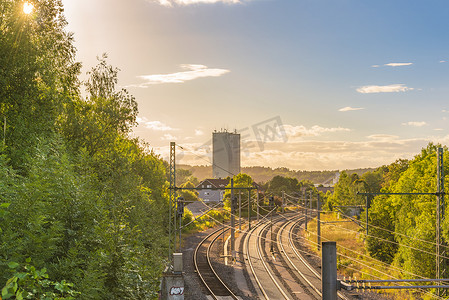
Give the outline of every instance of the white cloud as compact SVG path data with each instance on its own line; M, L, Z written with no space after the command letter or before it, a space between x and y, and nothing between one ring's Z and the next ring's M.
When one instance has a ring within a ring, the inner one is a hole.
M379 68L381 66L379 65L372 65L371 67L375 68Z
M199 129L195 129L195 134L196 136L200 136L204 135L204 132L203 131Z
M385 64L385 66L397 67L402 66L408 66L414 64L412 63L387 63L389 64Z
M149 129L156 131L172 131L177 130L179 129L173 128L159 121L150 121L146 118L145 117L143 118L137 117L137 120L136 120L139 125L142 125Z
M445 129L441 128L435 128L434 131L442 131Z
M167 7L171 7L175 5L175 4L180 5L187 5L204 3L205 4L217 3L220 2L228 4L238 4L243 2L239 0L153 0L150 2L155 2Z
M447 61L443 60L438 61L441 63L445 63Z
M145 80L145 82L140 84L136 84L127 86L128 87L135 87L146 88L151 85L169 83L182 83L199 78L210 77L218 77L230 72L229 70L223 69L209 69L207 66L194 64L184 64L179 66L186 71L179 72L166 74L143 75L138 77Z
M354 111L360 110L362 110L365 108L357 108L349 107L345 107L338 110L341 112Z
M405 126L421 127L427 125L427 123L423 121L419 122L413 121L409 121L411 122L405 122L401 124Z
M445 113L449 113L449 110L443 109L442 112Z
M399 137L395 135L383 134L374 134L366 137L373 140L391 140L396 139Z
M173 141L177 140L177 137L174 136L170 134L164 134L164 136L160 138L163 140Z
M389 164L400 158L411 159L420 152L422 148L427 146L430 141L436 144L449 145L449 135L439 135L412 139L401 139L396 136L388 134L375 134L362 141L333 140L291 139L286 142L275 142L265 143L263 149L256 145L242 152L241 158L242 166L263 166L276 168L282 166L298 170L338 170L371 167L377 167ZM181 164L198 165L211 165L212 156L210 143L182 143L182 150L177 151L177 162ZM160 154L164 159L169 160L170 149L168 145L154 148L155 153Z
M346 132L351 131L351 130L347 128L338 127L334 128L325 128L317 125L311 126L313 127L308 128L302 125L298 126L286 125L284 125L284 129L288 137L296 138L299 137L313 137L322 135L324 133Z
M449 136L436 138L408 139L398 139L393 136L379 134L377 138L371 138L365 141L335 141L325 140L321 141L311 140L291 140L287 143L280 142L272 143L266 143L263 150L255 147L242 154L241 161L243 166L256 166L277 167L284 166L292 169L303 170L338 170L369 167L377 167L391 163L400 158L411 159L424 147L431 141L448 145L449 141ZM195 144L183 144L184 150L179 153L182 158L176 161L183 164L198 165L211 164L210 145L207 149L199 147L203 144L197 143ZM165 159L169 159L169 145L153 149Z
M403 84L391 84L393 85L389 85L383 86L373 85L363 86L359 88L357 88L357 92L365 94L370 93L384 93L399 92L403 92L411 90L414 90L414 88L410 88L408 87Z

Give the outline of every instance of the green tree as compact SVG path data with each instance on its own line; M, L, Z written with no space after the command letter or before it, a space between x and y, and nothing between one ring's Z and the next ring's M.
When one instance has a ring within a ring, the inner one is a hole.
M233 177L234 183L234 187L253 187L253 183L254 183L252 179L249 175L242 173L239 174L234 176ZM224 206L228 208L230 208L230 200L231 190L227 189L224 194ZM247 199L247 194L246 190L242 193L243 197L242 199ZM239 190L235 190L233 195L237 196ZM227 187L227 188L231 188L231 183L229 183Z
M34 3L35 8L31 14L27 15L22 12L23 0L0 1L0 99L2 99L0 110L2 125L6 125L6 137L1 130L1 135L7 144L6 152L11 160L11 164L22 172L26 172L26 161L32 156L39 139L50 137L55 129L56 121L65 104L70 101L70 96L76 94L80 64L75 62L75 52L72 35L65 32L66 22L64 16L61 1L57 0L39 1Z
M286 177L280 176L278 175L274 177L268 182L268 186L267 191L268 193L272 193L277 195L281 195L282 191L287 192L285 193L293 194L299 192L301 185L296 178Z
M118 80L118 70L107 64L107 56L105 53L99 60L99 64L88 73L90 76L86 83L86 89L88 93L88 97L86 100L77 98L67 105L65 115L60 121L62 131L68 142L71 143L76 151L81 148L85 148L88 152L92 156L104 149L110 147L114 142L118 135L124 136L129 133L133 126L136 125L136 119L138 111L137 104L134 97L124 89L116 92L116 87Z
M340 175L339 181L334 188L334 192L332 196L328 198L328 202L327 206L332 207L336 205L340 205L344 206L351 205L363 205L364 201L362 197L356 195L357 191L361 190L361 184L363 187L363 183L358 179L360 179L358 175L354 173L349 176L344 170Z

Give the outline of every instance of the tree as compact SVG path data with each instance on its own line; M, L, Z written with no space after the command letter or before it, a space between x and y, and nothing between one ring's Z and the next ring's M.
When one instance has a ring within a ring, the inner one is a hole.
M291 194L297 193L300 189L301 185L296 178L286 177L280 176L278 175L274 177L268 182L268 185L267 192L279 195L281 195L282 191Z
M253 187L253 183L254 183L252 179L249 175L242 173L239 174L234 176L233 177L234 183L234 187ZM230 200L231 190L227 189L224 194L224 206L228 208L230 208ZM246 191L244 194L243 192L243 199L247 199ZM237 196L237 194L239 190L235 190L233 195ZM230 188L231 184L229 180L229 184L225 187Z
M360 205L364 204L363 198L356 195L357 191L360 190L360 183L363 183L358 179L360 179L358 175L354 173L349 176L344 170L340 176L338 183L334 186L334 192L332 196L327 199L331 203L326 206L331 207L337 205L344 205L342 206L351 205Z
M64 117L60 120L62 131L68 142L72 144L73 148L77 150L83 147L92 155L104 148L106 148L113 144L118 135L124 136L130 132L132 126L136 125L136 119L138 111L137 104L134 97L132 96L124 89L116 92L117 76L119 70L107 64L107 56L105 53L99 60L98 65L89 72L90 77L86 83L86 89L90 96L85 100L78 98L67 105L67 109Z
M57 0L36 1L34 11L29 15L25 15L22 10L23 2L16 0L11 1L1 1L0 6L1 15L0 23L0 96L2 103L0 110L2 125L6 124L6 136L1 132L2 137L5 141L7 146L5 150L11 160L11 164L22 172L26 172L26 162L32 155L38 140L49 137L55 129L55 124L60 112L64 109L65 103L69 102L72 95L77 93L80 64L75 62L75 52L72 35L65 32L66 23L63 13L61 1Z

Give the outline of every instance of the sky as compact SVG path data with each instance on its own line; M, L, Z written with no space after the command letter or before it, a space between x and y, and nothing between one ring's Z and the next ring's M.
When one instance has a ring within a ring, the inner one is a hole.
M210 165L210 147L213 130L226 130L241 133L241 166L286 167L297 170L336 170L373 167L389 164L400 158L411 159L431 142L449 145L449 2L445 0L375 0L120 0L63 0L69 31L74 33L78 61L82 62L84 73L97 64L97 56L107 53L109 63L119 68L119 87L126 89L135 96L139 106L138 125L132 134L145 141L164 159L168 158L170 141L177 143L177 164Z

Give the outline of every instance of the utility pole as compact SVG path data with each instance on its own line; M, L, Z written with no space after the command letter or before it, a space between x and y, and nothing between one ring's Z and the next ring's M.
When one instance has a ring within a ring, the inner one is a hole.
M273 224L272 219L274 206L275 206L274 202L274 198L275 197L271 196L269 198L270 219L270 233L271 231L270 237L271 235L270 242L270 249L271 253L274 253L273 242L273 229L272 231Z
M285 193L286 192L282 191L282 213L285 213L285 208L284 210L285 204Z
M447 261L445 257L446 255L446 248L447 244L444 240L442 234L442 225L444 221L445 211L445 201L444 197L445 193L444 188L444 175L443 152L443 148L438 148L437 157L437 201L436 240L436 253L437 251L436 260L436 271L437 279L442 279L447 278ZM445 289L438 289L438 296L444 297L447 293Z
M181 252L182 242L181 238L182 234L182 220L184 213L184 199L183 197L179 197L177 200L177 215L179 219L179 251L177 252Z
M412 192L386 193L382 192L374 193L364 192L366 193L357 192L358 195L398 195L430 195L437 196L436 207L436 279L439 280L448 278L447 269L447 263L446 254L447 242L443 239L441 226L444 222L445 204L444 177L443 148L437 148L437 192ZM438 288L437 293L441 298L447 294L446 289ZM367 221L367 234L368 232L368 219ZM367 199L367 201L367 211L369 204Z
M305 216L305 229L307 232L308 228L308 215L307 204L308 206L307 198L307 194L305 190L304 190L303 194L304 198L304 202Z
M241 202L241 192L239 189L239 230L241 233L241 211L242 207Z
M231 252L233 256L233 254L235 250L235 212L236 200L234 196L234 182L232 178L231 179Z
M248 189L248 229L251 230L251 189Z
M309 202L311 214L312 216L312 211L313 207L312 204L313 192L314 191L310 190L310 195L309 200L310 198L310 204Z
M318 250L320 250L321 244L321 234L320 217L320 213L321 209L320 207L321 205L320 200L320 196L318 192L317 201L317 244Z
M257 200L256 198L257 204L257 223L259 223L259 203L260 205L259 198L259 191L257 188Z
M367 238L369 234L369 222L368 218L369 216L369 212L370 202L369 195L366 195L366 207L365 211L366 215L366 234Z
M175 150L175 146L176 148L175 142L170 142L170 157L169 174L170 184L169 207L169 246L168 261L172 263L172 255L176 246L176 215L173 211L175 204L176 192L175 187L176 189L176 169ZM173 217L172 214L173 213Z

